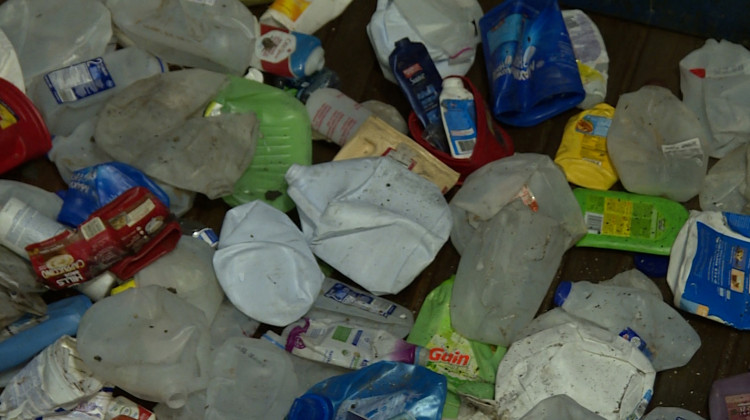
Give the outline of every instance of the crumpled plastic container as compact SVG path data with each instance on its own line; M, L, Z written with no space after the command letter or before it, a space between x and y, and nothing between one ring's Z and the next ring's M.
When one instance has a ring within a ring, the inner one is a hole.
M100 112L95 131L96 144L113 158L138 168L151 177L177 187L202 193L212 199L231 193L235 184L252 160L259 134L257 117L253 112L224 114L204 117L205 108L213 98L228 82L229 76L200 69L189 69L160 74L134 83L115 95Z
M716 162L708 171L699 194L700 209L704 211L717 211L749 214L750 210L748 206L750 199L750 192L747 188L750 171L748 171L748 153L750 153L750 147L746 144L738 147Z
M115 160L105 152L92 140L95 130L96 117L82 123L68 136L55 136L52 143L52 149L47 153L47 157L55 164L62 179L68 184L70 183L74 172L81 169ZM151 179L168 195L170 211L180 218L193 207L196 192L181 189L160 181Z
M232 337L212 353L212 364L210 378L206 391L206 411L205 420L252 420L283 419L296 396L305 391L300 389L296 373L290 355L266 340L246 337Z
M451 308L451 319L454 329L464 337L477 341L505 346L511 345L516 333L532 320L553 280L565 251L587 232L580 209L561 170L545 155L524 152L486 164L470 175L450 203L453 219L452 242L461 255L453 289Z
M475 0L456 1L446 0L378 0L376 10L367 26L367 32L374 50L383 75L387 80L396 83L388 61L397 41L407 37L413 42L424 43L442 78L452 75L465 75L473 64L477 51L476 47L481 41L475 25L483 14L480 4Z
M12 44L3 31L0 28L0 78L6 79L23 92L25 92L25 85L18 57Z
M0 27L14 46L23 74L25 84L28 86L33 78L48 71L102 55L112 36L112 27L110 11L98 0L74 0L63 2L55 0L9 0L0 5Z
M564 394L557 394L541 401L522 417L521 420L604 420L604 418L583 407L570 397Z
M213 266L214 249L201 239L186 235L182 235L175 249L145 267L135 274L134 280L137 287L145 287L151 285L156 285L166 288L203 311L210 324L214 320L224 296L215 274Z
M98 301L82 317L77 334L79 352L85 364L103 381L119 387L135 396L146 400L165 403L174 409L184 405L188 394L206 387L210 364L210 337L208 321L201 310L159 285L140 288L133 288Z
M297 320L311 308L321 289L324 277L313 254L299 229L286 214L261 201L254 201L233 208L227 212L221 229L219 245L213 259L214 268L219 282L229 300L250 318L276 326L284 326Z
M707 134L695 114L670 91L663 87L648 85L636 91L621 95L618 101L607 138L608 153L624 187L630 192L648 195L661 196L684 203L699 193L707 170L709 160L707 140Z
M112 20L118 40L125 45L134 44L160 57L169 63L184 66L200 68L230 74L242 75L248 69L259 29L257 20L245 5L237 0L218 0L206 1L184 0L103 0L112 13Z
M292 165L287 172L288 192L297 205L305 238L314 254L373 294L396 294L411 283L434 258L448 238L452 224L448 204L437 186L389 157L340 160L308 166Z
M635 347L617 335L595 327L567 323L540 332L513 343L498 367L495 392L495 401L500 418L512 420L521 418L541 401L558 394L566 394L583 407L609 420L622 420L640 417L644 412L653 393L653 386L656 374L647 358Z
M708 39L703 46L691 52L679 62L680 84L684 104L694 112L709 134L706 140L709 146L709 153L712 157L721 158L737 147L750 142L750 121L746 118L750 110L750 51L742 45L723 40Z

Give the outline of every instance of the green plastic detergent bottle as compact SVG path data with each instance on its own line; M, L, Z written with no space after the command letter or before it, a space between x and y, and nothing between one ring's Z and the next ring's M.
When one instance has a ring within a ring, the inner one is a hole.
M581 208L588 232L575 246L605 248L661 255L668 255L677 235L689 216L689 212L681 203L665 198L619 191L604 191L582 188L574 188L573 193Z
M206 108L205 115L217 115L221 113L242 113L252 111L257 116L261 133L252 162L235 184L233 193L222 198L231 206L235 206L256 200L261 200L284 212L291 210L296 206L287 193L287 184L284 177L287 170L292 164L308 165L312 164L312 135L310 121L305 107L299 100L278 88L255 81L234 76L230 76L229 82Z

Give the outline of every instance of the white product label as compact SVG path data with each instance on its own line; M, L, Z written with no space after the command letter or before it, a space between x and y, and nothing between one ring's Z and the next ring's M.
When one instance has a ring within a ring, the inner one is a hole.
M99 217L95 217L81 226L80 230L86 240L88 240L101 233L105 231L105 225Z
M695 138L687 140L678 143L666 145L662 145L662 152L669 157L674 157L686 159L693 158L703 158L703 152L699 138Z
M28 255L25 250L25 246L48 239L60 233L65 230L64 226L49 218L43 215L38 211L12 196L0 209L0 243L4 245L19 255L28 259Z
M115 87L115 84L102 58L98 58L50 72L44 76L45 82L58 103L73 102Z
M289 58L296 48L296 39L294 35L280 30L272 30L260 36L256 43L256 55L258 59L271 63L279 63Z
M390 316L396 309L396 305L383 299L364 293L358 293L342 283L335 283L324 295L324 296L341 303L365 310L365 311L381 315L386 318Z

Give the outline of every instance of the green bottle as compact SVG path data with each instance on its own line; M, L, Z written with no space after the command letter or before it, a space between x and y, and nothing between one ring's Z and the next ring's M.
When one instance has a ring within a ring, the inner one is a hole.
M308 165L312 164L312 138L311 125L305 106L297 99L280 89L258 82L230 75L228 84L207 107L205 115L215 115L221 113L237 113L254 112L258 119L261 133L252 162L235 184L233 193L222 198L231 206L235 206L256 200L261 200L284 212L291 210L296 206L287 193L287 184L284 178L287 169L293 164Z
M573 192L581 208L588 232L575 246L605 248L661 255L669 255L674 240L689 216L688 210L679 202L660 197L617 191L602 191L576 187Z

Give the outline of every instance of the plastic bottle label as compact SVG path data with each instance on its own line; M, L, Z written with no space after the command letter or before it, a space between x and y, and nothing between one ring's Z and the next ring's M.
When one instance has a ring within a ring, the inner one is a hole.
M266 62L276 64L288 59L296 48L296 39L294 35L280 30L270 30L261 36L256 43L256 54L259 59Z
M11 126L12 126L18 122L18 120L16 116L13 112L11 108L7 106L4 102L0 101L0 129L6 129Z
M66 102L73 102L115 87L115 83L112 78L102 58L102 56L88 61L63 68L53 71L45 75L44 79L47 85L58 104L62 104Z
M746 302L750 294L748 281L750 245L747 241L722 234L703 223L697 221L697 249L682 296L681 306L688 305L696 305L691 302L699 302L697 311L687 308L682 308L703 316L715 316L727 323L733 325L742 319L747 311Z
M604 160L607 156L607 148L606 139L612 120L606 117L593 115L586 115L575 125L575 131L582 134L581 141L581 158L589 162L602 166Z
M341 303L365 310L365 311L377 314L387 318L395 311L396 305L384 300L368 294L356 292L342 283L335 283L324 295L324 296Z
M687 140L678 143L666 145L662 145L662 151L666 156L684 159L697 158L702 159L704 155L699 138L695 138Z
M665 222L663 217L651 204L634 202L617 198L603 197L601 198L592 198L588 200L584 218L589 233L621 237L652 239L657 238L657 233L665 230Z
M493 54L493 60L496 64L492 73L493 80L505 75L513 74L514 78L519 79L518 71L513 71L514 58L516 54L516 50L518 45L521 40L526 20L521 14L515 13L505 17L502 24L498 26L487 34L487 38L489 42L489 49Z
M441 105L444 109L443 117L447 130L452 156L457 157L470 156L476 143L477 134L476 129L474 100L450 99L446 99L441 102Z
M724 401L727 409L728 419L731 420L745 420L750 419L750 394L738 394L734 395L725 396Z
M627 327L619 333L619 336L627 340L635 347L643 353L649 360L653 360L653 355L648 346L645 340L640 336L633 330L631 328Z

